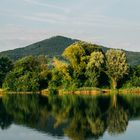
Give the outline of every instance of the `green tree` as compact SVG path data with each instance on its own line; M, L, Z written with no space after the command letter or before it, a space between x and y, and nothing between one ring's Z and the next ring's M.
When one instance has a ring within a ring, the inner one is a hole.
M46 61L43 59L45 58L41 58L30 56L23 58L19 60L15 63L12 71L7 75L4 83L3 86L5 88L8 90L15 91L37 91L41 89L42 87L42 83L45 82L47 75L48 70L47 68ZM42 59L45 61L45 62L42 61ZM44 85L43 86L44 88Z
M54 66L54 69L52 71L52 78L51 82L56 83L56 86L60 85L59 86L61 85L59 84L63 85L64 88L69 86L71 82L73 82L71 74L69 65L65 62L61 61L56 58L54 58L54 64L53 62ZM53 86L55 86L54 84ZM58 83L59 82L61 83Z
M124 51L116 49L111 49L107 51L106 56L106 68L107 68L106 72L111 81L111 85L113 89L116 89L117 88L117 84L118 80L119 80L124 77L124 75L128 74L128 71L129 67L128 67L126 55Z
M41 55L36 58L38 62L39 66L38 64L39 72L39 88L40 90L46 88L47 87L49 82L51 78L51 72L48 67L48 66L47 62L48 64L47 57L43 55Z
M64 51L62 55L65 59L66 58L74 70L77 74L81 73L86 67L86 63L87 63L90 56L92 52L96 51L100 51L100 52L102 51L100 47L98 45L94 45L86 42L78 41L80 42L77 42L71 45L67 48Z
M67 48L64 51L62 55L68 62L69 66L69 71L71 72L71 76L73 81L74 84L75 82L76 87L80 87L84 85L86 78L85 72L87 71L86 69L88 61L89 61L91 53L96 52L102 52L101 48L99 47L101 46L91 44L89 43L83 42L79 41L81 42L77 42L71 45Z
M132 72L131 72L129 77L131 78L127 81L127 84L131 87L140 87L140 65L139 65L137 66L136 66L132 68Z
M0 87L1 87L3 82L5 78L7 73L11 70L13 65L11 60L9 58L5 57L1 57L0 60Z
M98 84L98 79L100 76L101 71L103 71L105 62L105 58L103 53L101 52L92 52L90 56L89 61L86 68L86 74L87 78L86 85L88 86L92 86L96 87Z
M84 59L86 54L84 49L79 42L74 44L73 44L69 46L69 47L65 49L62 55L67 59L71 66L74 70L76 74L80 74L83 70L85 68L86 62L85 64L85 59Z

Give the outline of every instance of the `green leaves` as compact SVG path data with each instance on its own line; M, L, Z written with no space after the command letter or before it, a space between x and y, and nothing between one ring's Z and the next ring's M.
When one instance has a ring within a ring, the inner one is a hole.
M103 53L101 52L92 52L90 56L89 62L88 63L86 69L88 70L92 69L90 70L98 70L102 68L103 68L103 67L105 63L105 57Z
M129 67L128 67L126 55L124 51L115 49L111 49L107 51L106 56L106 70L107 68L106 72L110 78L111 79L112 87L113 88L115 89L117 86L118 79L119 81L122 77L123 78L124 75L128 74L128 71Z
M47 87L48 80L47 79L48 74L48 70L46 58L42 56L38 57L28 56L29 57L25 57L19 60L15 63L13 68L11 72L7 75L3 85L4 88L11 91L39 91L42 87L42 85L44 89L45 85Z
M81 84L77 84L75 85L84 86L90 86L95 87L99 86L99 78L101 81L101 73L104 75L108 75L105 77L108 77L110 81L111 87L115 89L117 86L117 82L124 77L124 75L128 74L128 71L129 67L127 63L127 60L125 52L121 50L115 49L111 49L106 52L106 54L105 55L99 45L93 45L89 43L83 42L78 42L71 45L67 48L65 50L62 55L66 60L68 62L64 63L60 61L56 61L57 66L56 64L57 69L65 75L65 77L70 77L70 81L72 81ZM107 83L109 82L105 82L103 83Z
M89 87L102 87L102 83L104 87L109 87L108 81L110 81L110 84L113 89L117 89L118 81L128 74L129 65L128 67L126 55L124 51L116 49L111 49L106 52L106 54L102 51L101 47L97 45L93 45L89 43L83 42L76 42L65 49L62 55L63 57L63 62L54 57L53 66L55 66L51 69L48 68L47 61L46 57L44 56L35 57L31 56L25 57L17 61L14 65L13 69L6 77L3 87L15 91L30 91L43 89L48 87L48 85L54 86L64 88L73 88L73 89L84 86ZM0 72L0 77L4 78L1 71ZM101 82L101 80L104 81L105 82ZM136 79L139 81L139 78Z
M11 70L13 65L11 60L8 59L10 58L5 57L1 57L0 60L0 87L1 87L3 82L5 78L7 73Z
M100 76L100 74L103 69L105 62L105 57L103 53L101 52L92 52L89 58L89 62L87 63L86 70L85 74L86 74L87 79L85 85L88 86L94 87L98 86L99 81L98 79Z

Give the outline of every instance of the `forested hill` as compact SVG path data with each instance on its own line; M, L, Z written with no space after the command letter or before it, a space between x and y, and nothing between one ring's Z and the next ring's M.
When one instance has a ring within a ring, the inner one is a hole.
M0 53L0 57L3 56L7 56L12 59L15 60L16 60L25 56L32 55L37 55L35 56L42 55L46 55L50 57L56 56L60 56L66 47L72 44L78 40L75 40L68 38L60 36L54 36L56 37L51 37L51 38L40 41L25 47L12 50L1 52Z
M47 55L49 57L60 56L64 50L64 49L78 40L74 39L67 38L67 37L60 36L57 36L35 43L25 47L12 50L1 52L0 53L0 57L4 56L8 56L10 58L14 60L16 60L25 56L32 55ZM140 64L140 52L134 52L126 51L127 56L128 60L128 61L131 65L135 65ZM103 50L105 51L109 48L103 47Z

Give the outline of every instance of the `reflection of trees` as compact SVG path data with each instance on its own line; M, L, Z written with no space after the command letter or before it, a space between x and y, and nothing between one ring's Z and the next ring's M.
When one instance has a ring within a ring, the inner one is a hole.
M94 134L94 136L98 136L103 135L103 134L105 130L105 126L104 121L99 118L96 118L96 120L93 120L88 118L88 122L89 122L92 134Z
M74 117L70 120L69 124L65 130L64 129L65 135L66 135L72 139L73 140L84 140L84 139L86 135L87 131L86 127L87 128L86 120L82 117L80 113L79 114L78 111L76 116L72 116Z
M127 113L122 109L124 108L115 108L117 109L112 109L110 112L108 119L108 132L111 134L119 134L125 132L128 124L128 117Z
M112 104L109 111L108 116L108 122L107 120L108 127L108 131L111 135L116 134L124 133L126 130L128 123L128 115L127 111L123 109L123 107L119 105L119 100L118 96L114 94L111 99Z
M89 125L89 130L90 128L91 134L95 137L97 137L102 136L105 130L105 121L104 116L103 116L106 111L105 107L103 111L101 105L103 104L100 104L101 100L103 100L103 98L101 97L96 97L98 98L93 98L87 101L86 101L88 105L88 107L86 111L86 118ZM104 100L106 100L105 97Z
M7 113L5 108L2 103L2 101L0 98L0 125L1 129L6 129L11 125L12 121L12 116Z
M67 123L67 127L64 130L65 135L69 136L71 139L76 140L80 140L84 139L88 137L93 137L98 138L98 137L103 135L104 132L106 127L105 128L105 124L104 113L102 109L104 108L99 106L103 105L100 102L101 98L92 97L94 98L89 97L71 96L65 96L63 97L53 98L49 101L52 105L52 113L56 121L55 126L56 127L64 123ZM106 111L106 110L107 109L103 110Z
M57 136L61 136L65 135L74 140L84 140L88 138L95 138L97 139L102 136L107 129L110 134L118 134L122 133L126 130L128 123L128 118L133 117L140 116L139 110L140 108L140 103L139 105L140 98L136 97L127 97L118 95L112 96L78 96L74 95L62 96L55 96L46 98L35 95L10 95L4 97L0 103L0 127L4 129L8 127L12 122L22 125L26 126Z
M38 102L37 97L36 97L33 95L11 95L3 97L3 103L5 107L7 112L11 115L13 116L14 121L19 123L20 124L24 124L22 123L28 122L32 127L32 122L34 121L36 122L38 111ZM33 121L30 121L31 120Z

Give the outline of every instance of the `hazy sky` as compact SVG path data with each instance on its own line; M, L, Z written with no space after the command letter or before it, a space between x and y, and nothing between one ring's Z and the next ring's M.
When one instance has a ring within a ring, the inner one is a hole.
M47 38L56 35L61 35L73 38L80 39L91 42L100 44L109 47L120 48L135 51L140 51L140 0L0 0L0 51L11 49L24 46Z

